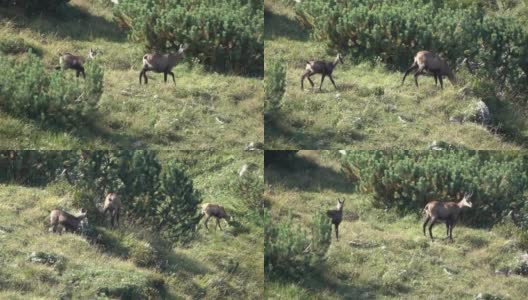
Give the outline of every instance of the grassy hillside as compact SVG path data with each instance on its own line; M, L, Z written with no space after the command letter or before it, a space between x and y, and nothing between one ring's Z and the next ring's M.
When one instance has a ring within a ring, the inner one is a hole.
M142 258L149 259L149 245L155 246L161 244L143 229L125 222L119 229L112 230L104 226L97 226L103 246L92 245L80 236L68 233L61 235L48 233L48 212L55 207L64 207L74 210L70 205L72 197L70 189L65 183L57 183L44 188L32 188L15 185L0 184L0 299L148 299L216 299L220 298L261 299L263 292L262 246L263 229L245 207L242 199L226 188L242 164L251 163L261 167L255 173L262 178L262 158L258 153L222 152L164 152L159 154L163 159L177 158L195 162L189 172L196 186L203 193L204 201L224 204L227 211L233 214L241 224L241 227L223 226L225 231L213 230L211 221L209 233L200 222L197 238L188 245L165 249L157 254L156 263L164 267L158 268L141 267ZM60 257L59 262L54 265L40 264L29 260L30 253L39 251Z
M517 240L508 235L506 225L487 230L470 228L460 225L453 230L454 244L445 240L445 225L436 225L433 233L437 239L433 243L422 234L422 220L416 215L401 216L393 212L372 208L369 195L354 193L351 184L345 181L339 172L339 165L335 159L336 153L323 153L316 151L300 151L292 167L288 170L272 166L266 168L266 182L269 187L265 192L266 198L270 201L272 216L277 221L285 217L291 208L296 222L307 227L314 212L320 209L331 209L335 207L337 198L345 198L344 209L344 219L340 226L340 241L333 238L324 263L318 270L303 275L300 281L266 281L266 294L269 299L474 299L479 293L500 296L492 299L523 299L528 291L528 278L516 275L507 276L494 274L496 270L513 265L522 253Z
M176 84L163 82L163 75L150 72L148 86L139 85L139 74L144 53L142 46L129 42L125 32L121 31L113 21L112 7L101 5L105 1L89 0L71 0L71 16L65 20L42 16L27 18L17 11L0 8L0 40L17 45L19 38L42 53L42 59L51 72L59 64L58 53L69 52L86 56L90 48L98 49L101 53L96 59L101 62L105 69L104 92L99 103L97 120L92 128L77 128L71 131L51 130L30 121L12 117L0 111L0 149L60 149L155 148L200 149L241 147L251 141L256 142L263 140L262 111L262 86L259 79L206 72L200 65L188 63L179 65L174 69ZM74 71L67 70L69 76L75 81Z
M312 78L317 88L310 90L310 83L305 79L304 92L299 85L307 60L333 60L335 56L327 54L325 43L311 41L309 32L300 27L296 20L293 1L265 0L265 54L266 58L283 60L287 68L286 91L282 101L281 112L266 120L266 148L271 149L382 149L389 148L424 149L434 141L443 141L473 149L517 149L523 147L528 133L523 111L505 101L487 102L494 120L490 127L470 122L459 123L451 122L449 118L467 116L478 101L464 86L464 78L468 76L467 71L461 69L457 77L463 84L454 88L446 79L444 83L444 90L434 86L433 78L425 75L419 78L420 88L415 88L412 73L403 86L399 85L404 73L388 70L384 65L361 62L361 58L347 56L344 60L345 64L338 64L333 74L338 88L337 92L327 77L321 91L317 91L322 76L316 74Z

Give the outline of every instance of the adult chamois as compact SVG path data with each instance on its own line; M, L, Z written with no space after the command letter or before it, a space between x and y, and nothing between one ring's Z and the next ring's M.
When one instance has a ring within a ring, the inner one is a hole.
M450 82L454 85L456 84L456 78L452 71L446 62L441 58L435 54L431 52L427 51L420 51L415 55L413 63L406 71L402 81L403 86L406 77L413 69L417 69L414 75L415 83L416 87L418 87L418 82L417 80L418 76L423 75L425 71L427 71L433 74L435 81L436 86L439 79L442 90L443 88L443 81L442 77L447 76Z
M432 233L432 229L434 225L437 221L441 221L446 223L447 231L447 236L451 242L453 241L452 236L452 231L455 224L461 211L465 207L471 208L472 204L469 200L472 194L465 194L460 202L446 202L432 201L427 204L423 210L426 216L425 221L423 225L423 232L426 237L426 227L428 222L430 221L429 230L430 237L433 242L434 240Z
M93 59L98 54L94 49L90 48L87 58L81 56L77 56L70 53L65 53L63 54L59 53L59 59L60 65L56 68L57 70L64 69L72 69L76 71L76 77L79 77L80 73L85 79L85 73L84 64L86 61L86 59Z
M327 75L337 91L337 87L332 76L333 71L339 62L343 63L342 55L338 53L336 57L333 62L325 61L307 61L306 68L305 66L305 71L301 78L301 89L304 90L303 84L306 77L313 88L314 84L310 77L317 74L322 74L319 90L320 92L324 80Z
M332 224L334 225L335 229L336 240L339 240L338 228L342 220L343 214L343 209L344 199L342 200L337 199L337 205L335 210L328 210L326 215L332 219Z
M82 222L86 221L87 213L86 209L82 208L77 216L72 215L59 209L56 209L50 212L50 224L51 226L49 230L51 232L57 232L58 226L61 225L62 227L59 232L61 235L63 230L73 232L78 231Z
M167 75L170 74L172 78L175 85L175 79L174 74L172 70L176 64L177 64L185 58L185 52L189 46L180 46L179 50L175 53L170 54L166 54L148 53L143 56L143 67L139 75L139 79L140 85L143 77L146 85L148 83L148 79L146 75L146 71L152 71L156 73L164 73L164 82L167 83Z
M113 227L118 226L120 214L121 211L123 206L122 205L121 198L115 193L111 192L110 191L105 198L103 209L103 213L106 215L108 211L110 213L111 223L111 227Z
M209 230L207 223L211 217L215 217L216 221L215 231L217 226L222 230L222 228L220 224L220 219L223 219L229 224L230 221L232 221L232 217L227 214L223 206L218 204L204 203L203 202L201 212L206 218L204 224L207 230Z

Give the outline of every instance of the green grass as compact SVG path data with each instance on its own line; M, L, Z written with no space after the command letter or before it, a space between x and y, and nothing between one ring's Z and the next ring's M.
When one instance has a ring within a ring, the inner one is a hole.
M488 293L508 299L523 299L528 291L528 278L515 275L510 276L494 275L495 270L512 264L523 251L517 246L519 241L509 237L497 228L490 230L469 228L459 224L453 231L454 243L445 240L445 227L442 223L434 227L435 242L431 242L422 234L422 221L418 214L402 216L393 212L372 208L370 195L354 193L352 184L340 175L335 153L312 151L300 151L292 167L284 169L272 165L265 169L267 188L265 194L271 205L272 217L277 221L286 216L290 208L293 212L297 222L302 225L308 225L315 210L335 208L337 198L345 198L344 209L344 219L340 226L340 240L336 241L334 235L324 264L315 272L304 274L302 281L267 281L265 291L267 299L473 299L480 293Z
M163 74L149 73L149 85L139 85L139 74L144 53L142 45L128 41L126 34L113 22L112 7L101 6L98 0L73 0L71 13L79 16L63 20L42 16L30 18L23 17L18 11L0 9L0 39L4 48L12 55L25 55L18 50L33 46L41 52L45 66L51 70L58 66L58 53L70 52L79 55L87 55L90 48L98 49L101 53L96 59L105 67L104 92L99 103L97 119L92 127L57 132L31 121L11 117L0 112L1 137L0 148L15 149L110 149L123 148L180 149L241 148L249 142L262 142L264 134L262 116L263 87L259 79L204 71L202 65L185 63L175 67L176 84L163 82ZM72 79L76 81L73 70L65 70Z
M523 111L505 101L489 104L494 119L491 128L467 121L461 124L450 122L450 117L465 116L479 99L469 95L463 84L455 88L445 79L443 90L435 86L432 77L424 76L419 78L420 88L415 88L412 74L401 87L403 73L390 70L383 65L363 62L357 57L345 57L345 65L338 64L333 74L338 88L337 92L327 77L323 83L322 92L318 91L321 75L314 75L315 90L306 79L303 91L299 85L307 60L333 60L335 56L327 53L325 43L312 41L307 30L300 27L295 18L294 7L282 1L265 0L265 57L284 61L287 67L286 88L280 112L266 119L266 149L386 149L390 148L425 149L434 141L443 141L472 149L518 149L524 146L528 132ZM459 81L463 82L469 78L467 72L458 72Z
M252 163L260 167L255 173L262 178L262 158L260 154L251 152L219 152L208 151L174 152L165 151L159 154L163 161L175 158L187 161L189 166L188 174L193 178L195 187L203 193L204 201L224 204L227 211L236 217L243 229L224 225L224 231L216 230L207 231L200 222L197 238L185 246L163 247L156 260L163 268L138 267L137 258L148 257L149 254L134 253L135 249L145 249L147 240L152 245L163 245L141 227L124 222L118 229L111 229L105 226L95 226L101 235L104 247L96 247L78 235L67 233L61 235L49 233L49 211L57 207L62 207L72 211L79 209L71 207L72 195L66 183L61 182L42 188L33 188L10 184L0 184L0 299L103 299L172 299L217 299L222 298L261 299L263 292L263 230L239 197L227 188L232 180L238 176L237 171L243 163ZM65 262L62 268L27 261L28 254L39 251L64 257Z

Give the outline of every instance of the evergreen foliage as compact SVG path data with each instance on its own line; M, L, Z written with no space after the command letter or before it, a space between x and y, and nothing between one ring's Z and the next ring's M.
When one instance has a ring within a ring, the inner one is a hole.
M56 13L60 11L70 0L0 0L0 6L11 7L19 7L24 9L27 14L32 15L42 13Z
M365 193L372 193L374 198L374 204L379 207L393 208L404 213L412 212L420 213L428 202L433 200L444 201L460 201L464 192L473 192L471 213L463 214L464 221L475 226L491 226L499 222L512 210L517 214L523 214L528 203L525 194L528 188L527 161L525 155L513 153L476 152L466 151L396 151L392 152L374 151L375 152L349 152L343 162L343 169L348 178L355 180L358 191Z
M172 0L164 1L146 0L122 0L115 8L114 13L121 26L130 28L129 39L143 43L147 49L158 51L176 51L179 45L186 43L189 47L187 51L189 56L197 58L212 69L227 72L246 74L262 75L263 71L263 6L261 1L233 0L225 1L203 0Z
M4 71L0 72L0 107L8 113L14 116L32 119L47 125L70 129L89 124L94 120L98 103L102 93L104 71L95 63L88 64L88 75L85 83L66 78L66 74L62 72L50 72L45 69L40 59L29 51L27 56L19 60L0 56L0 68Z
M374 60L378 59L402 69L409 67L416 51L427 50L443 54L447 59L451 66L455 67L465 57L482 64L482 68L478 69L479 74L503 86L521 87L525 83L528 75L528 35L519 18L503 15L488 13L482 3L469 4L465 3L456 4L452 1L432 0L399 0L389 1L367 0L339 1L307 0L300 3L297 7L298 18L307 26L313 27L313 37L319 40L328 40L330 47L353 53L352 57L359 57Z
M280 61L270 61L266 69L265 84L265 113L275 113L280 110L282 98L285 92L286 80L286 69L284 66L284 62Z
M304 272L309 271L321 265L324 261L325 256L331 241L331 223L329 218L322 212L316 212L312 219L312 223L309 228L310 234L298 224L294 224L294 220L290 212L286 220L282 220L279 224L273 224L268 211L265 211L265 249L264 264L265 272L268 277L299 278Z

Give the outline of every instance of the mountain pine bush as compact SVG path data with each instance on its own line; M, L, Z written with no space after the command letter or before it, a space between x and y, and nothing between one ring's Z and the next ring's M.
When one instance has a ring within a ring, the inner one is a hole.
M50 72L45 69L40 58L30 52L26 56L20 59L16 59L0 56L0 68L5 71L0 72L0 107L8 113L16 117L32 119L41 123L59 128L71 129L81 126L90 124L96 116L97 106L101 96L104 72L96 63L88 63L87 68L87 78L85 82L69 79L64 72Z
M189 44L187 52L189 56L197 58L212 70L262 76L263 70L263 5L261 1L247 0L229 0L225 1L205 0L170 0L164 1L146 0L122 0L114 9L115 16L121 26L130 29L129 38L134 41L144 44L147 49L161 52L176 51L181 44Z
M420 213L428 202L433 200L446 201L460 201L464 192L473 192L471 212L463 215L465 222L477 226L491 226L499 222L512 210L519 214L525 212L528 204L525 194L528 190L527 158L523 154L462 151L396 151L392 152L374 151L375 152L349 152L343 162L343 169L345 173L352 172L346 177L355 179L358 191L373 194L374 204L379 207L393 208L404 213L412 212Z

